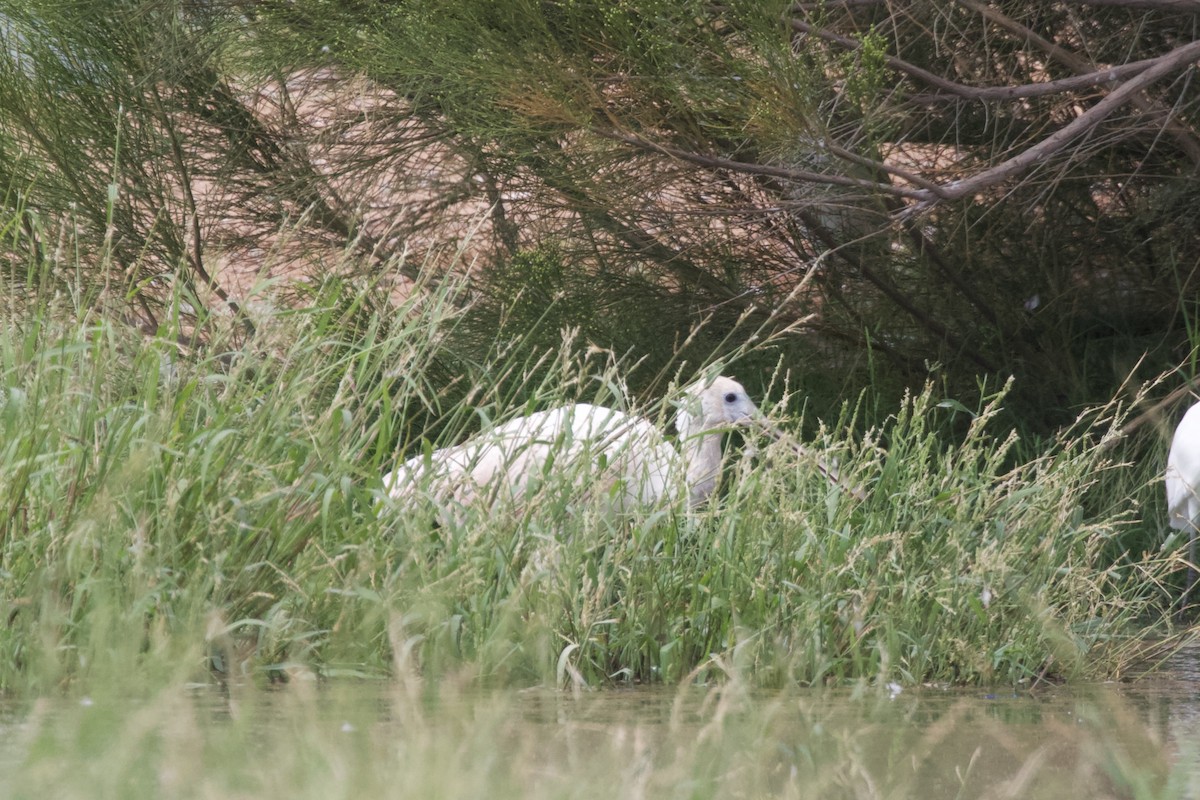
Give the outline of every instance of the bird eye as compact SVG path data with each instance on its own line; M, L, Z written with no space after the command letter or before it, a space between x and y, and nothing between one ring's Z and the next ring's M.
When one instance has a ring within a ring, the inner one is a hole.
M729 404L737 403L737 397L736 393L731 392L724 395L724 401Z

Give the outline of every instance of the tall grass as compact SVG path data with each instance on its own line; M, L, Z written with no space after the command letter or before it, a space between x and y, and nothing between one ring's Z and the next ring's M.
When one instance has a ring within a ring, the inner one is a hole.
M1103 497L1106 476L1122 470L1097 443L1116 419L1111 409L1081 423L1031 460L1013 459L1011 436L988 427L1004 398L995 396L960 439L950 444L935 429L949 409L929 390L910 396L887 423L857 437L853 405L831 427L820 427L813 449L870 492L864 503L820 478L810 459L785 443L759 443L756 458L734 446L721 494L697 514L669 508L617 520L571 491L573 475L550 481L520 513L478 513L463 524L437 528L429 511L380 503L380 475L402 456L459 440L478 427L572 398L628 406L665 422L671 408L625 396L621 359L572 345L538 357L501 347L477 363L446 349L447 333L460 319L455 284L446 281L393 308L365 290L326 286L307 309L267 314L249 341L236 343L216 324L201 355L181 355L175 338L148 338L116 319L48 300L33 302L0 331L0 500L7 518L0 541L0 688L26 694L111 680L136 686L148 673L349 674L413 674L517 685L708 679L735 668L760 685L868 680L994 682L1119 675L1130 664L1173 560L1153 554L1112 555L1133 508L1125 497ZM773 415L792 431L802 426L785 412L797 404L780 378Z

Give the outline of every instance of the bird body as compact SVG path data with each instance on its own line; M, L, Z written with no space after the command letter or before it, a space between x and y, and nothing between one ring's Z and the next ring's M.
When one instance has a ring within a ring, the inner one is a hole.
M1186 607L1188 597L1196 580L1196 554L1198 527L1200 523L1200 404L1195 404L1187 411L1175 431L1168 455L1165 479L1169 523L1172 528L1189 532L1188 575L1180 607Z
M1196 531L1196 527L1200 522L1200 404L1195 404L1187 411L1175 431L1168 456L1165 482L1170 526L1175 529Z
M740 384L724 376L694 384L686 390L675 419L681 448L673 447L649 420L613 409L589 404L573 404L511 420L460 444L411 458L385 477L383 485L394 501L405 502L425 492L444 510L450 505L493 507L520 503L554 472L566 475L580 494L601 497L611 511L625 512L669 502L696 506L714 490L722 465L721 430L754 419L759 412Z

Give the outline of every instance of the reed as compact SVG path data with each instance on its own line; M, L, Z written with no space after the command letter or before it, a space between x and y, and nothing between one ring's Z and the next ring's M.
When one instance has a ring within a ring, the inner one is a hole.
M46 301L32 303L0 330L0 493L6 520L1 539L0 687L24 695L187 668L192 675L386 674L455 675L487 684L549 685L718 679L732 664L755 685L885 682L1011 683L1122 676L1156 622L1174 555L1122 551L1122 536L1134 522L1135 498L1111 493L1129 469L1099 444L1122 416L1118 407L1099 410L1027 456L1015 452L1016 437L994 426L1003 391L978 410L965 434L948 441L943 418L953 410L928 388L909 397L883 422L865 429L852 403L799 453L786 442L733 446L718 496L696 513L671 508L617 519L571 490L573 475L553 475L518 512L468 515L461 523L438 528L431 508L396 509L381 501L380 477L400 457L461 440L479 426L571 400L623 406L667 423L671 407L629 396L622 382L627 361L571 343L531 357L527 348L497 347L485 360L469 360L447 348L447 335L461 319L459 287L447 280L394 307L365 289L330 283L307 309L266 313L246 341L237 325L210 322L210 341L200 354L182 354L175 339L146 337L113 317ZM787 411L802 406L781 369L765 405L780 426L797 433L805 426ZM813 457L839 463L843 475L869 493L864 501L819 475ZM731 371L750 347L730 352Z

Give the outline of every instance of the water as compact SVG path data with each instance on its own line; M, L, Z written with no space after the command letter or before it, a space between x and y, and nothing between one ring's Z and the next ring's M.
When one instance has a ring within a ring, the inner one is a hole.
M1044 687L1034 692L915 689L749 691L733 682L722 687L616 689L575 694L545 690L491 691L410 682L296 682L280 689L176 687L134 699L93 697L22 702L0 709L0 798L323 797L651 798L676 797L958 798L1200 797L1200 648L1181 652L1156 676L1125 684Z

